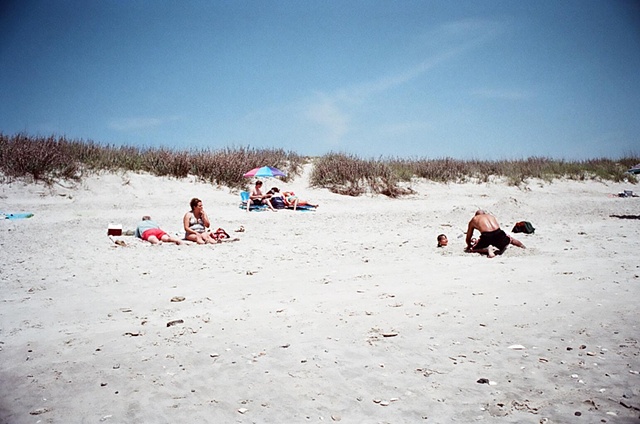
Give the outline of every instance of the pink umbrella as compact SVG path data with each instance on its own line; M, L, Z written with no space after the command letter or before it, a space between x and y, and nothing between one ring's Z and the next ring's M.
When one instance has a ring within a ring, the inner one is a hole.
M265 166L263 167L255 168L249 171L242 176L246 177L267 177L286 176L286 173L274 167Z

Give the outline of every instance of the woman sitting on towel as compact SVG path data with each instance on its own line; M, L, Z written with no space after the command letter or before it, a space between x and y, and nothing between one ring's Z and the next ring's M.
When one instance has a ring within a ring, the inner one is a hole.
M213 236L209 229L210 221L205 211L204 212L202 201L197 198L193 198L190 202L191 210L184 215L183 219L183 223L185 231L185 239L200 244L213 244L218 242Z

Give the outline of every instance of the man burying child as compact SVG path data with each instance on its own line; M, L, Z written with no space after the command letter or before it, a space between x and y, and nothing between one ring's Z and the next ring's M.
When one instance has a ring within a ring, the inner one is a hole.
M467 250L471 252L480 253L486 253L490 259L495 257L496 253L501 254L510 243L518 247L526 248L521 242L507 235L504 231L500 229L497 219L493 216L482 210L478 210L470 221L466 235ZM475 244L472 237L474 230L478 230L481 234L479 238Z

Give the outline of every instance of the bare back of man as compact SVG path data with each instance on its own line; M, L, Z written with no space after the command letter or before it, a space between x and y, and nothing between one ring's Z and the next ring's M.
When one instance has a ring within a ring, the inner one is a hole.
M501 229L497 220L493 215L489 214L482 210L478 210L470 221L468 227L466 238L467 247L470 251L480 253L486 253L489 258L495 257L496 252L503 252L510 243L522 248L526 248L521 242L509 236ZM472 243L472 239L474 230L477 230L482 234L475 244Z

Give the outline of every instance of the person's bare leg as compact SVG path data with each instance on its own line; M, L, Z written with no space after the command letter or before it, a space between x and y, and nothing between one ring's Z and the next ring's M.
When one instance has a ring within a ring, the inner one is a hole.
M520 241L512 237L510 237L511 243L512 244L516 246L524 249L525 248L526 248Z
M210 233L203 233L202 236L206 243L211 244L217 244L218 242L218 240Z
M183 244L182 241L177 238L167 235L169 234L164 234L161 239L162 242L169 242L179 245Z
M484 254L488 255L489 259L495 256L495 252L493 246L488 246L490 247L484 248L476 249L472 247L472 248L468 250L473 253L477 253Z
M147 240L148 241L152 244L155 245L161 244L161 241L155 236L149 236Z
M185 239L194 242L195 242L198 244L205 244L205 242L199 234L189 234Z

